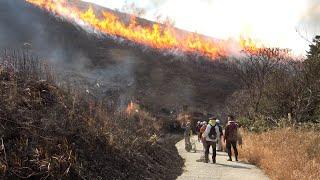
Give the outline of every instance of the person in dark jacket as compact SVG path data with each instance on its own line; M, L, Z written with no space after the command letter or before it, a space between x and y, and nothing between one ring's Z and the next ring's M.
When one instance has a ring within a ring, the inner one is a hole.
M184 128L185 132L184 131L185 145L185 150L188 152L190 152L192 148L191 139L191 123L192 122L188 121L187 122L183 128Z
M224 140L226 143L226 147L229 158L228 161L232 161L232 155L231 148L232 146L235 154L235 160L238 161L238 152L237 148L238 132L238 125L235 121L234 117L231 115L229 115L228 118L228 123L225 129Z

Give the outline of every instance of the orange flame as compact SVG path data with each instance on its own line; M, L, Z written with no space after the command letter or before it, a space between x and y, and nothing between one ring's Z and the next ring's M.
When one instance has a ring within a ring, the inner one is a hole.
M255 42L250 38L245 38L244 36L240 36L240 45L243 49L244 50L247 52L252 53L257 52L259 48L258 47L257 43Z
M136 105L137 104L135 104L131 101L128 105L126 111L128 115L129 113L129 115L133 113L133 112L137 110Z
M170 26L163 26L159 24L153 24L153 27L142 26L137 23L135 17L132 17L128 25L122 22L116 15L106 11L102 13L103 17L99 19L91 6L87 11L83 11L73 5L68 4L66 0L25 0L34 5L70 20L80 21L106 34L124 38L128 40L162 50L170 50L177 49L185 52L198 53L204 56L214 59L220 56L227 56L228 54L227 42L221 41L217 42L194 33L184 36L179 33L178 30ZM241 38L239 44L240 49L254 51L256 50L256 45L252 40L248 40Z

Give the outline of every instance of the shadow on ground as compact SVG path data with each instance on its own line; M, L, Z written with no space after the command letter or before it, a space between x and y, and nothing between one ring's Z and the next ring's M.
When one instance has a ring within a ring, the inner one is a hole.
M234 165L226 164L216 163L216 165L218 165L226 167L236 168L247 169L252 169L250 168L238 165Z

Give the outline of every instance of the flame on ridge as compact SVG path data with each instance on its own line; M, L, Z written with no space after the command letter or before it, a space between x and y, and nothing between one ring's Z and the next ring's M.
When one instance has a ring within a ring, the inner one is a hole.
M60 16L64 17L68 20L73 20L77 22L82 22L105 34L112 35L119 37L160 50L168 50L177 49L189 53L197 53L210 58L214 59L220 56L228 56L230 51L227 41L215 41L200 35L192 33L181 37L180 33L174 27L167 25L153 24L152 27L142 26L136 22L136 18L132 15L130 22L127 24L121 21L117 15L107 11L102 11L102 17L98 16L94 11L92 7L90 7L85 11L82 10L73 5L71 5L65 0L26 0L27 2ZM249 38L240 37L238 42L239 50L244 50L248 52L255 52L258 48L255 42Z

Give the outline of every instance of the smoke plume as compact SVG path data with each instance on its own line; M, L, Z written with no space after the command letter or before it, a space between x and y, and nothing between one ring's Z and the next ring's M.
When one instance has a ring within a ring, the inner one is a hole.
M319 21L320 23L320 0L308 0L307 7L306 11L305 12L302 16L300 21L299 28L300 31L305 38L312 39L315 35L319 35L320 33L320 26Z

